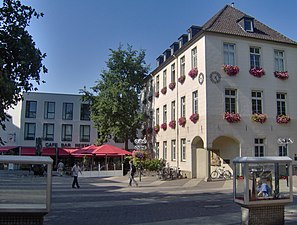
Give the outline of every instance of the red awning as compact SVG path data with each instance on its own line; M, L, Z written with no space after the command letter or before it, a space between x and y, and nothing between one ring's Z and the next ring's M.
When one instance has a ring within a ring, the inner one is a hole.
M112 145L104 144L106 145L97 146L93 145L85 147L73 153L73 155L78 154L87 155L106 156L119 156L128 155L132 155L132 153L128 151L122 149Z
M15 148L17 148L17 146L0 146L0 153L3 153Z
M34 147L21 147L20 150L21 148L20 153L20 155L35 156L36 154L36 148Z
M56 148L43 148L42 151L42 155L45 156L56 156ZM62 148L58 148L58 156L70 156L71 154L71 150ZM75 150L77 150L76 148Z

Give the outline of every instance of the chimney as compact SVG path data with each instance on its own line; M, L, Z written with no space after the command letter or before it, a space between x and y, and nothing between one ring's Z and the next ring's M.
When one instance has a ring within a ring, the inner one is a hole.
M231 5L234 9L234 2L232 2Z

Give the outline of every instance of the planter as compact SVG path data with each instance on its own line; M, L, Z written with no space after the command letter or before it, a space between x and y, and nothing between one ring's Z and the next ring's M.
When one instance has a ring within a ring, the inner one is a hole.
M223 65L223 69L227 75L232 76L234 76L238 74L239 72L239 68L238 66L228 65Z
M275 77L280 79L283 80L288 79L289 76L287 71L283 72L281 72L275 71L274 74Z
M169 85L169 88L172 90L175 88L176 84L175 82L171 82Z
M175 129L176 125L176 121L174 120L173 120L169 122L169 127L173 129Z
M161 129L163 129L165 131L167 129L167 125L168 124L165 123L161 124Z
M198 69L196 68L194 68L190 70L188 74L193 80L198 74Z
M189 119L194 123L196 123L199 119L199 114L195 113L191 115Z
M235 113L225 112L224 119L228 121L230 123L236 123L240 121L241 119L239 114L237 113Z
M250 74L256 77L261 77L265 75L265 72L263 68L251 68L249 71Z
M251 118L253 121L257 122L262 123L266 122L267 118L268 117L264 114L254 113Z
M159 97L159 91L156 91L154 94L155 97Z
M180 117L182 118L179 118L178 122L180 126L184 127L186 123L186 118L184 117Z
M155 133L158 133L160 130L160 126L157 124L154 128Z
M148 127L146 130L147 135L148 134L152 134L153 130L152 127Z
M181 76L178 78L178 83L179 81L182 85L183 84L185 80L185 76L183 76L185 75Z
M161 90L161 92L164 96L167 92L167 87L163 87Z
M289 116L287 115L278 115L276 118L276 122L280 124L286 124L287 123L291 120Z

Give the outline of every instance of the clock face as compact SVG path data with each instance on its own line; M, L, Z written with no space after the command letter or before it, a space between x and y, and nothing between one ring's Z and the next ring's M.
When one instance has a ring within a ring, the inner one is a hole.
M200 73L198 77L198 81L200 85L202 85L204 81L204 74L202 73Z
M210 76L210 80L214 83L219 83L221 79L221 75L217 72L215 71L211 73Z

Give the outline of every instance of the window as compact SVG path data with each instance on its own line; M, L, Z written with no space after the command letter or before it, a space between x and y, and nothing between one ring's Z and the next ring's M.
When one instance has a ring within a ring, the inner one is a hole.
M167 70L164 70L163 73L163 87L166 87L167 85Z
M172 140L171 143L171 159L172 161L176 160L176 140Z
M164 105L163 108L163 123L167 123L167 105Z
M156 146L155 151L156 153L155 157L156 155L156 159L159 159L159 142L156 142Z
M167 160L167 141L164 141L163 144L163 159Z
M35 140L36 124L34 123L25 123L25 127L23 128L25 128L24 133L24 140Z
M198 68L197 61L197 47L196 47L192 49L191 52L191 68L193 69L194 68Z
M256 138L254 141L255 146L254 144L255 157L263 157L264 155L264 139L260 138Z
M81 112L80 119L86 121L90 121L90 105L88 104L81 104Z
M160 83L159 79L159 75L157 75L156 78L156 90L154 91L158 92L159 90L159 81Z
M192 91L192 112L194 115L194 113L198 114L198 91L194 91L193 93Z
M174 83L175 83L175 78L176 80L175 75L175 63L171 65L171 82Z
M226 89L225 92L225 112L235 113L237 112L236 105L236 90L232 89Z
M185 56L183 56L180 60L180 76L185 76Z
M70 124L62 124L62 141L72 141L72 125Z
M227 65L233 65L237 64L235 62L235 44L224 43L223 45L224 57L224 64Z
M284 54L284 51L274 50L275 67L275 71L280 72L285 72Z
M26 110L25 117L28 118L36 118L37 106L37 101L26 101Z
M48 141L54 141L54 124L50 123L44 123L43 126L43 140Z
M80 142L90 142L90 126L88 125L80 125Z
M251 95L252 99L252 112L253 114L256 113L262 114L262 101L263 103L262 92L260 91L252 91Z
M260 60L260 48L254 47L250 47L250 68L258 68L262 67L259 65L261 65Z
M159 124L160 124L159 118L160 114L159 116L159 111L160 111L158 107L156 110L156 125Z
M244 27L245 31L248 31L253 32L253 20L249 19L246 19L245 17L244 22Z
M277 115L286 115L286 94L284 93L278 93L276 94L277 102Z
M63 117L62 115L63 120L72 120L73 118L73 103L63 103Z
M54 119L55 117L55 102L47 102L46 100L44 107L45 107L44 110L44 118L47 119Z
M283 145L285 146L279 146L279 156L288 156L287 145Z
M175 101L172 101L171 104L171 120L175 120L175 110L176 106L175 105Z
M181 161L185 161L186 159L186 139L184 138L182 139L181 140Z
M185 96L184 96L182 97L181 98L181 117L185 117L186 115L186 107Z

